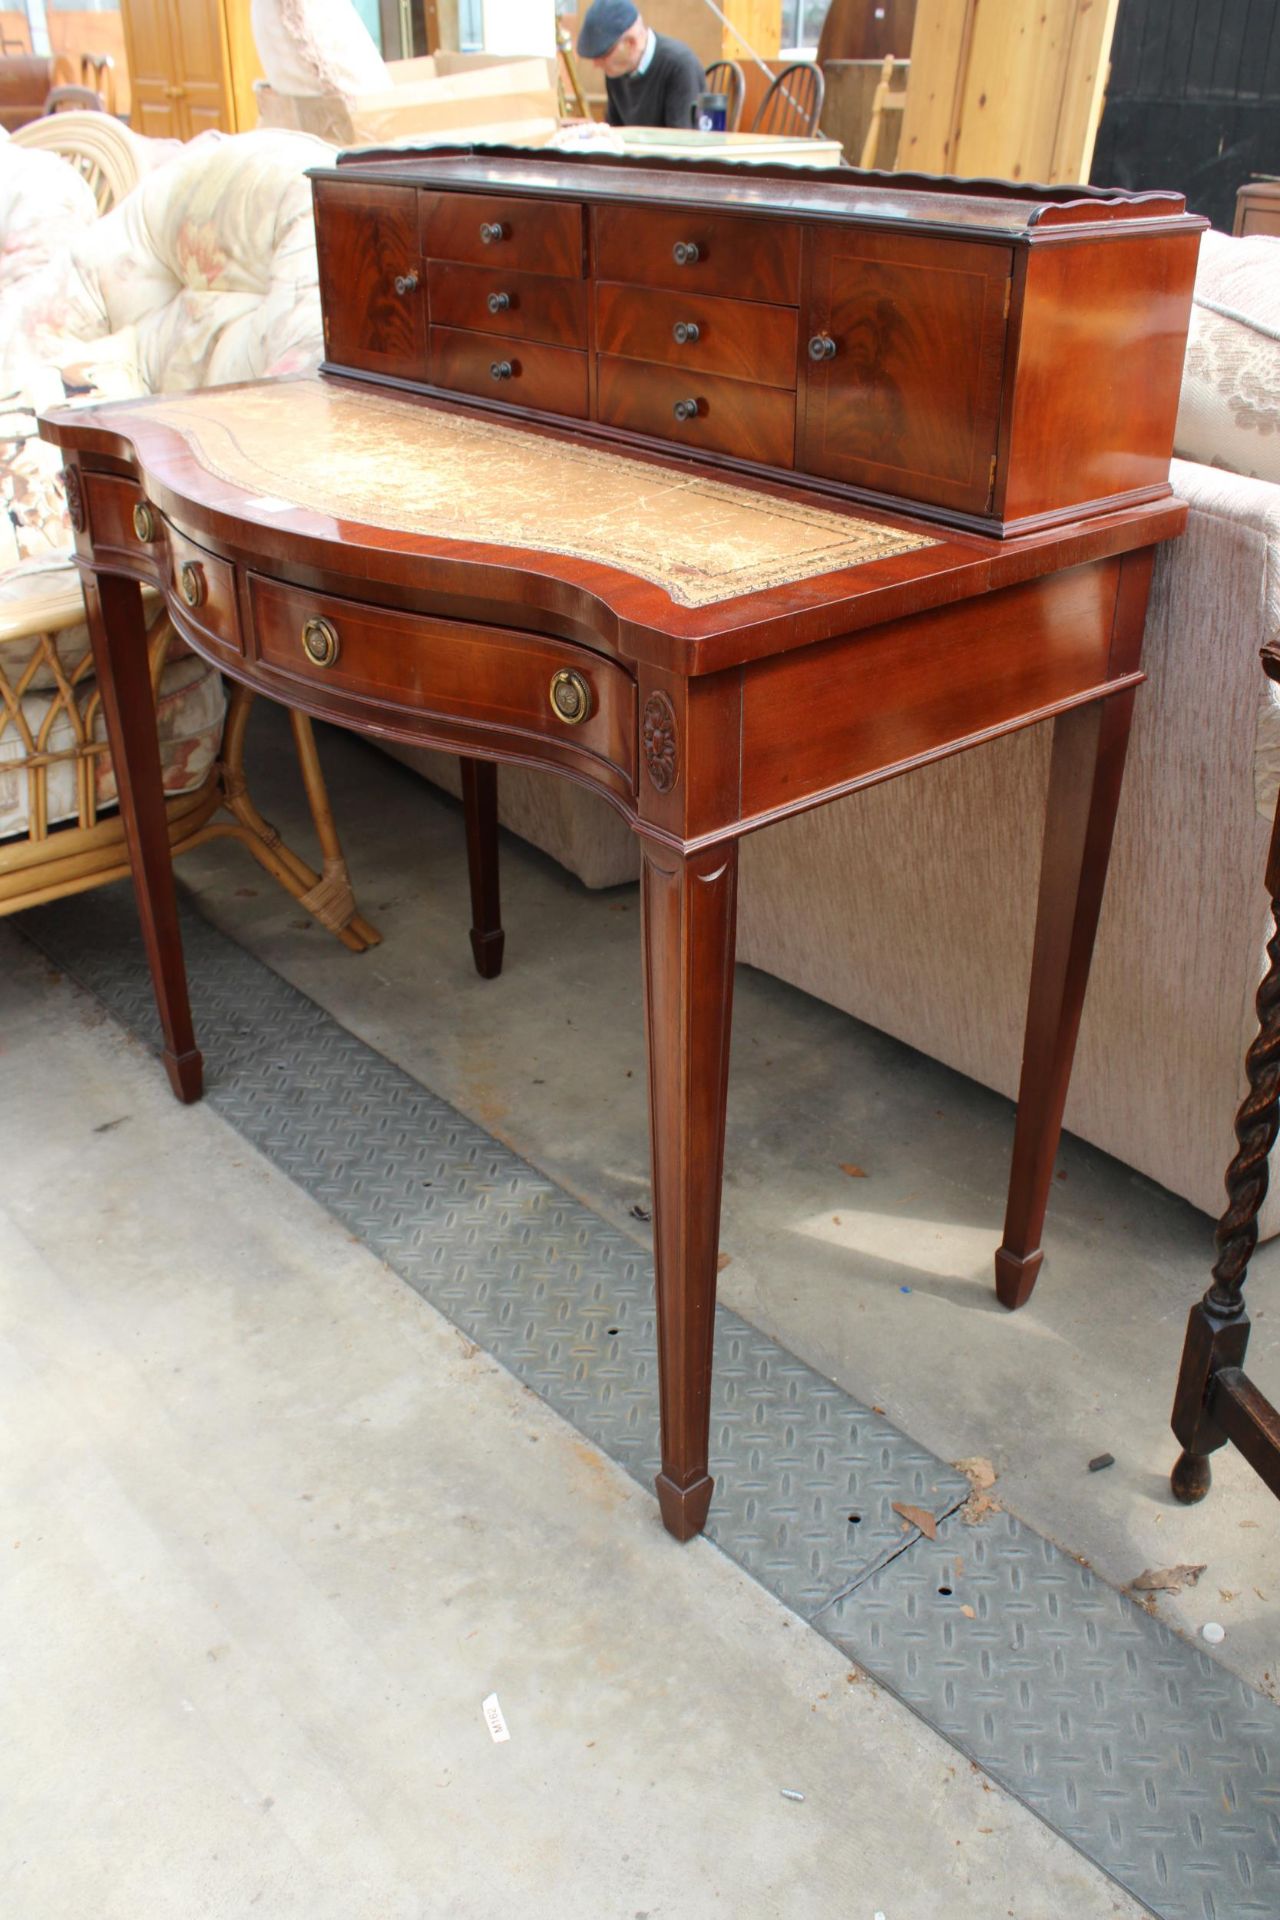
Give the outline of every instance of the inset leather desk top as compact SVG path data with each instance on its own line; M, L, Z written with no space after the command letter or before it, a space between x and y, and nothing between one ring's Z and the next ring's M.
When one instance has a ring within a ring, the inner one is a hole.
M217 389L162 399L146 408L150 420L180 433L205 470L260 498L262 517L286 505L430 537L565 554L622 568L661 587L678 606L698 607L938 544L925 536L682 470L480 419L413 405L398 396L348 388L315 378L241 388L231 408Z

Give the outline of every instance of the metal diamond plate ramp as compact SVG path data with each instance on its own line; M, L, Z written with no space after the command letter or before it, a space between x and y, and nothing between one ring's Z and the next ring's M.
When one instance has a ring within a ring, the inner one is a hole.
M938 1731L1166 1920L1275 1920L1280 1913L1280 1717L1273 1704L1009 1514L995 1514L980 1528L952 1518L823 1614L816 1625Z
M658 1466L658 1406L652 1256L373 1049L195 913L183 912L183 932L197 1032L206 1062L206 1101L443 1313L650 1489ZM790 1606L808 1615L901 1550L904 1536L895 1500L943 1516L968 1497L965 1478L726 1308L718 1308L710 1464L717 1483L707 1535ZM34 910L22 924L41 947L152 1045L161 1037L129 889L113 888Z
M735 1314L718 1309L710 1456L717 1487L706 1532L722 1549L1164 1920L1280 1920L1280 1716L1272 1704L1009 1515L970 1529L954 1513L969 1491L964 1478ZM646 1251L376 1052L195 914L183 911L196 1028L206 1057L207 1102L435 1306L648 1487L658 1463L652 1261ZM24 913L19 928L152 1045L159 1035L132 899L123 886ZM940 1521L937 1541L904 1529L893 1502L924 1508Z

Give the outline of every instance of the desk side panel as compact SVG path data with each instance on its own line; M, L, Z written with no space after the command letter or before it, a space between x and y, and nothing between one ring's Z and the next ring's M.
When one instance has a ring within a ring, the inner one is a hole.
M742 811L744 820L793 809L805 799L905 769L981 736L1008 731L1106 684L1121 562L1110 558L747 667L744 686Z

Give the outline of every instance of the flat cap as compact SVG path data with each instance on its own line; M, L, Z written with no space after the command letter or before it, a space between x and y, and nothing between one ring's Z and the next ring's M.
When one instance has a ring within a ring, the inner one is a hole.
M628 0L594 0L582 21L577 40L577 52L583 58L594 59L604 56L639 18L638 8Z

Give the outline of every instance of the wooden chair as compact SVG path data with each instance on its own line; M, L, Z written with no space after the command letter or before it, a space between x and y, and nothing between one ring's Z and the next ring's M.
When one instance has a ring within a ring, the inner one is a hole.
M129 131L107 113L96 110L62 112L32 122L14 132L13 143L56 153L76 169L93 190L100 214L109 211L136 185L140 176L137 148Z
M874 93L871 114L858 165L863 169L874 169L886 114L903 112L907 97L905 84L898 92L893 91L892 82L896 63L894 55L885 55L881 71L881 76ZM902 63L904 68L904 78L907 63Z
M707 67L705 71L706 90L726 94L728 101L726 131L735 132L739 129L745 101L745 78L741 66L731 59L724 59Z
M824 97L825 83L820 69L812 63L800 62L784 68L771 83L756 115L751 131L758 134L794 137L809 137L817 131Z

